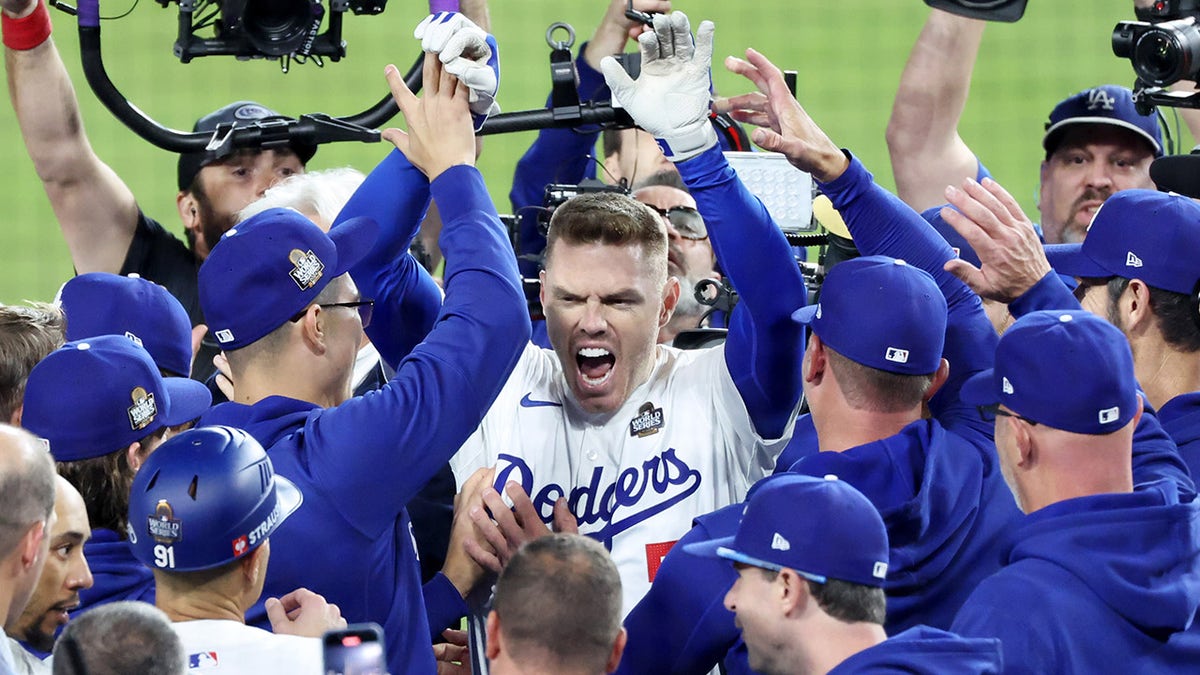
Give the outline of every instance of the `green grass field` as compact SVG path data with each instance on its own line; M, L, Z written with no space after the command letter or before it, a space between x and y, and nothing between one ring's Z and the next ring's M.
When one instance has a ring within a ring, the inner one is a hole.
M381 16L346 17L347 59L324 67L298 66L285 76L274 61L240 62L228 57L212 57L181 65L171 54L177 8L164 9L152 0L142 0L127 18L102 23L106 64L111 78L131 101L161 124L188 130L195 118L232 100L251 98L291 115L317 111L346 116L365 109L386 93L382 67L392 61L404 69L417 54L411 30L425 13L423 3L393 0ZM892 184L883 134L899 74L928 11L920 0L865 0L839 5L791 0L732 1L682 0L675 7L716 22L716 60L753 46L784 67L799 71L799 99L836 142L853 149L887 186ZM1029 212L1034 212L1043 121L1054 103L1069 93L1101 82L1132 83L1130 64L1112 57L1108 39L1114 22L1133 17L1129 0L1034 0L1019 24L989 26L962 130L968 142ZM21 143L13 112L6 104L0 114L0 203L7 204L0 229L0 302L50 298L71 272L69 256L46 198ZM570 22L585 40L607 6L603 0L492 0L493 29L501 47L503 76L499 100L506 112L542 106L549 87L545 30L554 21ZM55 38L75 82L94 150L131 186L144 210L170 227L179 227L174 211L175 157L142 141L104 110L88 89L80 68L74 18L54 11ZM533 138L533 133L489 137L480 165L502 213L508 210L507 193L514 163ZM324 145L309 168L351 165L367 171L391 146L357 144ZM721 70L713 76L723 94L744 91L748 83ZM103 0L102 15L121 15L134 0Z

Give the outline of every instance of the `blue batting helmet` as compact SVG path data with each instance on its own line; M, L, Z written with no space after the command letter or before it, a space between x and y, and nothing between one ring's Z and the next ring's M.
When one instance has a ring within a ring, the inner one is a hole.
M187 431L163 443L147 460L136 475L130 495L128 538L135 557L150 568L174 571L191 571L213 568L237 559L258 547L300 504L303 496L292 482L274 474L272 464L261 444L244 431L224 426L208 426Z

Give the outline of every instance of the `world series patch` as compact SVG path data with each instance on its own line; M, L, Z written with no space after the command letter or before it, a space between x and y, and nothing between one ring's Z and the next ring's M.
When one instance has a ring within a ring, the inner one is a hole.
M655 408L653 403L648 402L639 407L639 414L630 422L630 436L633 437L643 438L657 433L664 425L664 415L661 408Z

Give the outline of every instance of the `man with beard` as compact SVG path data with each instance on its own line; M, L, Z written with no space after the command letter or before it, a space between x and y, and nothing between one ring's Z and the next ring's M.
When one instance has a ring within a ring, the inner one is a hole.
M55 514L57 521L50 531L49 555L28 604L13 624L5 626L5 632L12 640L19 641L25 649L10 645L20 673L44 672L40 659L49 655L54 645L56 631L69 620L69 613L79 605L79 591L92 587L93 579L82 548L91 535L86 508L81 495L64 477L56 476Z
M697 283L704 279L721 279L721 274L715 270L716 260L704 221L678 173L673 169L655 174L637 185L631 196L659 213L666 225L668 237L668 275L677 278L681 287L679 300L669 321L659 332L658 343L670 344L677 334L683 331L697 328L707 308L697 301L693 292Z
M1136 112L1129 89L1114 85L1102 85L1076 93L1060 102L1050 114L1042 144L1046 156L1041 165L1038 208L1045 243L1056 244L1082 241L1090 221L1101 203L1116 191L1133 188L1154 188L1148 171L1151 161L1162 154L1161 134L1154 116ZM887 130L887 141L899 197L918 211L945 203L944 188L972 177L979 181L990 174L959 134L958 127L967 98L973 66L985 23L934 9L914 46L901 78Z

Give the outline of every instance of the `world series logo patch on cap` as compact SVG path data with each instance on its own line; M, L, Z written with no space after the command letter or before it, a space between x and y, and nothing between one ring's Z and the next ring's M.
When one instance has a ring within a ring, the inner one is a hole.
M289 254L289 260L294 264L294 268L289 273L302 292L313 287L323 277L324 264L311 250L304 252L294 248Z
M157 413L157 409L154 395L141 387L135 387L131 393L133 404L128 409L128 415L131 426L134 431L144 429L152 423Z

